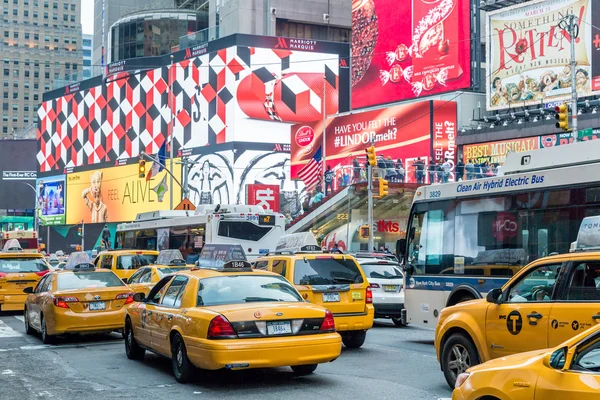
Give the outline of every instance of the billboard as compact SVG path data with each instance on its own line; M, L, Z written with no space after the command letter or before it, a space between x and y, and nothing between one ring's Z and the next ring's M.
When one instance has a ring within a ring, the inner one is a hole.
M354 109L426 96L470 87L470 0L440 0L436 1L422 0L352 0L352 108Z
M327 118L325 152L326 164L334 169L352 165L355 158L359 158L362 165L365 160L365 149L374 141L377 154L395 161L402 159L406 171L413 170L413 163L420 157L426 164L432 159L437 163L447 158L454 164L456 156L456 103L443 101L423 101L335 117ZM322 121L310 124L298 124L291 127L291 179L300 179L300 171L315 155L322 151L323 133ZM409 183L412 175L408 174Z
M593 29L593 23L600 22L600 18L593 18L592 12L599 13L597 4L592 11L592 0L551 0L549 1L535 1L487 13L487 82L486 97L488 110L495 110L562 101L571 101L571 86L570 49L571 39L569 33L559 27L558 23L563 16L573 14L578 17L579 34L575 40L576 73L576 88L579 97L600 94L600 41L594 41L596 34Z
M38 215L43 225L56 225L65 223L65 210L66 206L65 199L65 190L66 188L64 175L59 175L38 179L36 180L38 211Z
M75 88L47 92L38 111L39 125L37 161L41 172L59 171L137 157L140 153L155 154L165 141L170 141L170 123L173 122L173 140L175 154L181 149L192 151L201 147L223 145L233 142L289 144L289 124L322 119L323 108L328 114L349 111L349 67L339 60L348 60L349 44L237 34L173 53L174 65L170 67L170 55L161 56L162 67L138 71L127 71L131 68L157 64L157 58L152 58L149 65L143 58L123 64L122 71L114 65L106 82L91 87L87 80Z
M275 212L279 212L280 206L280 200L279 185L248 184L246 187L247 190L246 195L246 205L258 205L262 207L266 210L270 210Z
M67 202L68 206L66 218L66 224L76 224L81 222L90 223L124 222L135 220L138 213L169 209L170 190L173 190L174 200L175 205L181 201L181 187L175 183L173 188L170 187L170 180L166 171L162 171L156 176L148 180L138 177L138 164L130 164L122 166L76 171L66 175L67 187ZM181 176L181 165L176 163L179 159L175 159L174 174L178 181Z

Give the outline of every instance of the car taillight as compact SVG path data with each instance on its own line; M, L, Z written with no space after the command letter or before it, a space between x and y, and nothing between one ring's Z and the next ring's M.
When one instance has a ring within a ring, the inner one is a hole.
M130 292L128 293L124 293L120 294L115 297L116 300L120 300L125 299L125 304L129 304L133 302L133 297L134 293Z
M0 272L0 278L2 278L6 276L7 274L8 273Z
M220 315L212 319L209 326L207 336L208 339L222 339L237 338L237 336L230 322L224 317L224 316Z
M335 332L335 323L334 318L332 314L329 310L326 310L325 318L324 319L320 328L320 332Z
M78 299L74 297L56 297L53 299L53 303L56 307L68 309L69 308L68 303L74 302L78 302Z
M34 273L38 276L41 277L48 273L49 271L50 270L45 270L43 271L39 271Z
M380 288L380 285L376 283L374 283L369 285L371 286L369 287L374 288Z
M367 287L366 292L366 296L365 303L368 304L372 304L373 302L373 296L372 291L370 287Z

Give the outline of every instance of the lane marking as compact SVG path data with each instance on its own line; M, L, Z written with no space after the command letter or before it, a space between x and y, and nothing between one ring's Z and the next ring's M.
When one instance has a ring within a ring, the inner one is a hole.
M2 321L0 319L0 338L8 338L21 337L22 335L13 329L8 326Z
M24 316L20 315L22 316L15 316L13 317L19 320L19 321L24 322Z
M9 369L5 369L7 370L3 370L0 374L3 375L15 375L13 371Z

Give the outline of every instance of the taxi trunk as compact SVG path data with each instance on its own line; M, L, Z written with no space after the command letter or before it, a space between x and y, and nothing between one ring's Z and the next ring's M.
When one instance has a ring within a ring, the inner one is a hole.
M16 311L24 309L24 303L27 297L23 292L24 288L35 287L40 279L48 272L48 268L42 258L27 258L22 255L19 257L8 257L0 259L0 311ZM32 269L36 269L35 273Z
M70 310L76 313L97 313L103 311L110 311L121 310L129 297L130 301L132 294L126 286L119 286L121 287L94 288L67 290L60 291L55 293L55 303L62 301L67 305Z

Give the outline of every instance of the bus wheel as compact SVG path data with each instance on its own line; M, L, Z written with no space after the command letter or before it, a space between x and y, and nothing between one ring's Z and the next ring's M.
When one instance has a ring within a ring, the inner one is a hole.
M470 338L461 333L454 333L445 342L442 351L441 362L444 375L449 386L454 389L458 375L464 372L469 368L480 363L479 357L476 348Z

